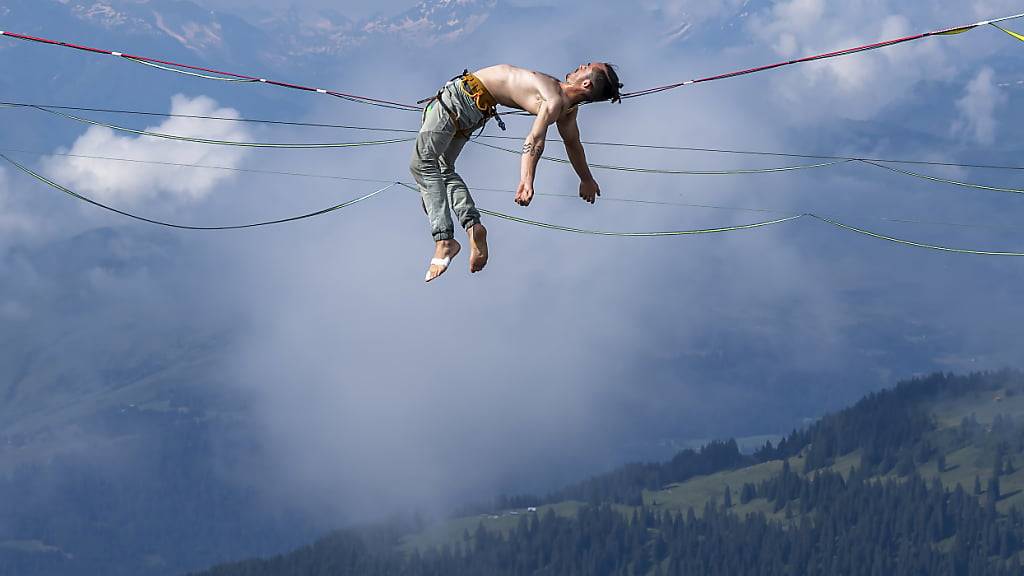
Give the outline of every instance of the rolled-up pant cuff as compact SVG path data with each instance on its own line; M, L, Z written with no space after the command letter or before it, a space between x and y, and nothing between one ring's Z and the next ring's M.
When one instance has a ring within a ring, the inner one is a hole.
M481 223L481 220L478 218L473 218L463 222L463 226L465 230L468 230L474 226Z
M454 237L454 231L443 231L439 232L433 233L433 238L435 241L439 241L452 240Z

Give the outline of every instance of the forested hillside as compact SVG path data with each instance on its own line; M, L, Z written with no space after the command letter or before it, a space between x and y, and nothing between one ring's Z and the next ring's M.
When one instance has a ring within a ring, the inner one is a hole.
M501 497L497 503L520 508L490 510L423 529L398 525L342 532L286 556L218 567L204 574L211 576L315 575L603 574L665 576L679 574L737 575L830 574L898 575L911 574L1021 574L1024 518L1018 503L1024 483L1024 374L1008 371L965 376L937 375L902 383L894 388L868 396L853 407L831 415L749 455L740 454L734 442L716 442L698 451L684 451L667 463L631 464L544 497Z

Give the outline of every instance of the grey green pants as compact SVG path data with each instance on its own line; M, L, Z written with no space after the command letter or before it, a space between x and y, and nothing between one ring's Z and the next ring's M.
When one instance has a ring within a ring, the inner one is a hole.
M454 239L454 227L450 212L454 211L464 229L479 223L480 216L469 190L462 178L455 171L455 163L467 140L467 136L487 122L485 115L463 91L460 85L463 80L457 79L446 84L440 93L446 107L457 115L459 126L455 125L448 111L435 99L424 110L423 119L410 165L410 170L418 185L429 220L434 241Z

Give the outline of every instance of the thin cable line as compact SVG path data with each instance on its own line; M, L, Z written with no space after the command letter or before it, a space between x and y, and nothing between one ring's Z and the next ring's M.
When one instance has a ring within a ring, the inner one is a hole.
M826 160L852 160L896 164L905 164L982 169L1024 171L1024 166L931 161L885 158L877 158L863 155L855 156L846 156L819 154L809 154L703 147L646 144L624 142L584 140L580 142L586 145L661 150L796 158ZM196 119L291 126L416 134L419 130L396 128L370 127L355 125L288 121L181 114L102 108L64 106L15 102L0 102L0 107L19 108L36 108L136 115L162 117ZM522 137L484 134L477 138L504 140L522 140ZM561 139L549 139L550 142L563 143Z
M1024 41L1024 35L1015 32L1000 26L993 22L989 23L994 27L1019 40Z
M206 169L246 173L287 176L376 183L383 183L394 182L391 180L362 178L333 175L326 175L298 172L243 168L203 164L181 163L162 161L79 154L55 152L44 152L12 148L0 148L0 151L42 156L54 156L74 158L102 160L162 166L172 167Z
M828 167L853 161L854 160L835 160L813 164L756 169L717 170L688 170L656 169L594 163L587 163L590 168L637 173L672 175L708 175L712 176L725 175L743 175L777 173ZM490 144L483 142L473 141L477 144L485 147L518 155L522 152ZM564 164L571 164L570 160L549 156L540 156L546 161Z
M896 173L920 179L974 189L1020 194L1024 194L1024 189L999 187L977 184L939 177L923 174L866 160L861 160L862 163L881 168Z
M128 60L140 64L162 70L199 78L203 79L227 82L242 83L254 83L259 81L254 79L235 78L231 78L208 75L184 70L179 70L171 67L165 66L134 58L125 58Z
M805 217L813 218L843 229L871 237L909 246L954 253L993 256L1024 256L1024 253L988 251L955 248L906 240L873 232L846 224L830 218L809 213L799 214L773 220L741 225L715 228L656 232L611 232L578 228L540 222L480 208L480 212L499 218L537 227L581 234L622 237L656 237L710 234L744 230L769 226L796 220ZM31 177L79 200L133 219L170 228L193 230L230 230L272 225L310 218L332 212L375 196L397 185L414 190L412 186L396 181L373 192L352 200L318 211L284 219L241 225L204 227L180 225L147 218L114 208L90 199L48 179L4 155L0 153L0 157Z
M969 188L1001 192L1024 193L1024 190L983 185L936 177L888 166L873 161L862 159L842 159L812 164L758 169L711 170L691 170L655 169L593 163L587 163L592 168L624 172L669 175L703 175L707 176L744 175L779 173L827 167L857 161L907 176ZM414 138L393 139L340 143L268 143L227 141L181 136L128 128L85 118L59 111L36 106L35 109L82 123L98 126L133 134L196 143L254 148L296 149L353 148L409 142ZM476 144L497 150L519 155L519 151L474 140ZM569 160L548 156L542 156L543 160L563 164L571 164Z
M720 233L750 229L778 224L798 219L803 215L793 215L773 220L741 225L703 229L650 232L616 232L585 229L565 226L541 222L518 217L507 214L478 207L477 209L482 213L503 219L537 227L581 234L620 237L660 237ZM419 191L414 187L404 183L398 184L413 191Z
M55 152L51 153L11 148L0 148L0 152L17 153L41 156L54 156L112 161L185 168L208 169L234 172L320 179L374 183L391 183L391 180L289 171L281 171L159 161ZM607 202L733 211L744 212L792 215L797 211L808 212L804 209L790 210L728 206L708 204L626 198L601 195L602 201ZM1020 226L1005 226L989 224L981 224L861 215L855 217L895 223L944 226L1017 232L1023 231ZM480 187L472 187L470 191L512 194L515 190L508 188ZM536 196L575 199L580 196L570 194L537 192ZM415 184L403 181L399 183L409 187Z
M267 226L307 219L336 211L371 198L395 186L396 182L360 197L316 211L288 218L239 225L217 226L197 226L183 225L147 218L109 206L77 193L43 176L8 157L0 153L1 158L33 178L72 197L103 209L112 212L140 221L165 227L188 230L217 231L243 229Z
M1024 17L1023 13L995 19L983 21L972 24L943 29L840 50L832 52L814 55L731 72L664 85L624 94L622 99L629 99L675 89L680 87L742 76L798 64L834 58L882 48L917 40L933 36L959 34L983 26Z
M39 107L35 107L35 109L81 123L91 125L103 127L113 130L137 135L202 144L255 148L292 149L327 149L363 147L410 142L415 138L408 138L377 140L354 142L320 143L284 143L244 142L219 140L191 137L134 129L98 121L58 111Z
M0 35L20 40L73 49L91 53L113 56L136 61L178 68L170 71L182 73L186 70L208 73L308 92L328 95L358 103L401 110L418 112L422 109L417 105L323 89L198 66L102 49L7 31L0 31ZM978 27L1024 17L1024 13L913 35L801 58L674 83L622 94L624 100L675 89L684 86L720 80L762 72L786 66L849 55L917 40L932 36L959 34Z
M990 256L1001 256L1024 257L1024 252L990 251L957 248L940 245L917 242L886 235L849 225L830 218L813 214L805 214L807 216L845 230L878 239L898 244L938 251L962 254Z
M105 108L67 106L44 104L0 101L0 107L38 108L58 110L67 110L157 117L195 119L276 125L359 130L404 133L417 133L419 130L392 128L383 128L338 124L302 122L264 119L238 118L219 116L185 114Z
M648 232L619 232L585 229L553 224L522 218L478 207L479 212L498 218L542 228L580 234L619 237L667 237L689 235L699 235L730 232L769 226L800 219L804 215L795 215L773 220L733 226L703 229Z
M108 55L130 60L175 67L181 69L210 73L222 76L254 81L265 84L302 91L327 95L354 102L363 104L408 111L420 112L420 107L415 105L335 91L317 88L248 75L218 70L211 68L179 63L171 61L113 51L75 44L69 42L38 37L7 31L0 31L0 36L6 36L15 39L78 50L96 54Z
M764 227L796 220L806 217L812 218L842 229L863 235L903 245L944 252L971 255L1024 257L1024 252L994 251L955 248L941 245L912 241L870 231L842 223L835 219L810 213L797 214L785 218L737 226L705 229L658 232L612 232L584 229L553 224L522 218L494 211L478 208L481 213L507 220L536 227L580 234L621 237L654 237L709 234ZM402 183L406 188L412 188Z

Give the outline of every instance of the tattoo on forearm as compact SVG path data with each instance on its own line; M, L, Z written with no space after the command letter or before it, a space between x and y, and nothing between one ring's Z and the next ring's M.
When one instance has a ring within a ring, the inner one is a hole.
M523 146L522 150L525 155L539 156L542 154L544 147L543 143L538 143L526 142Z

